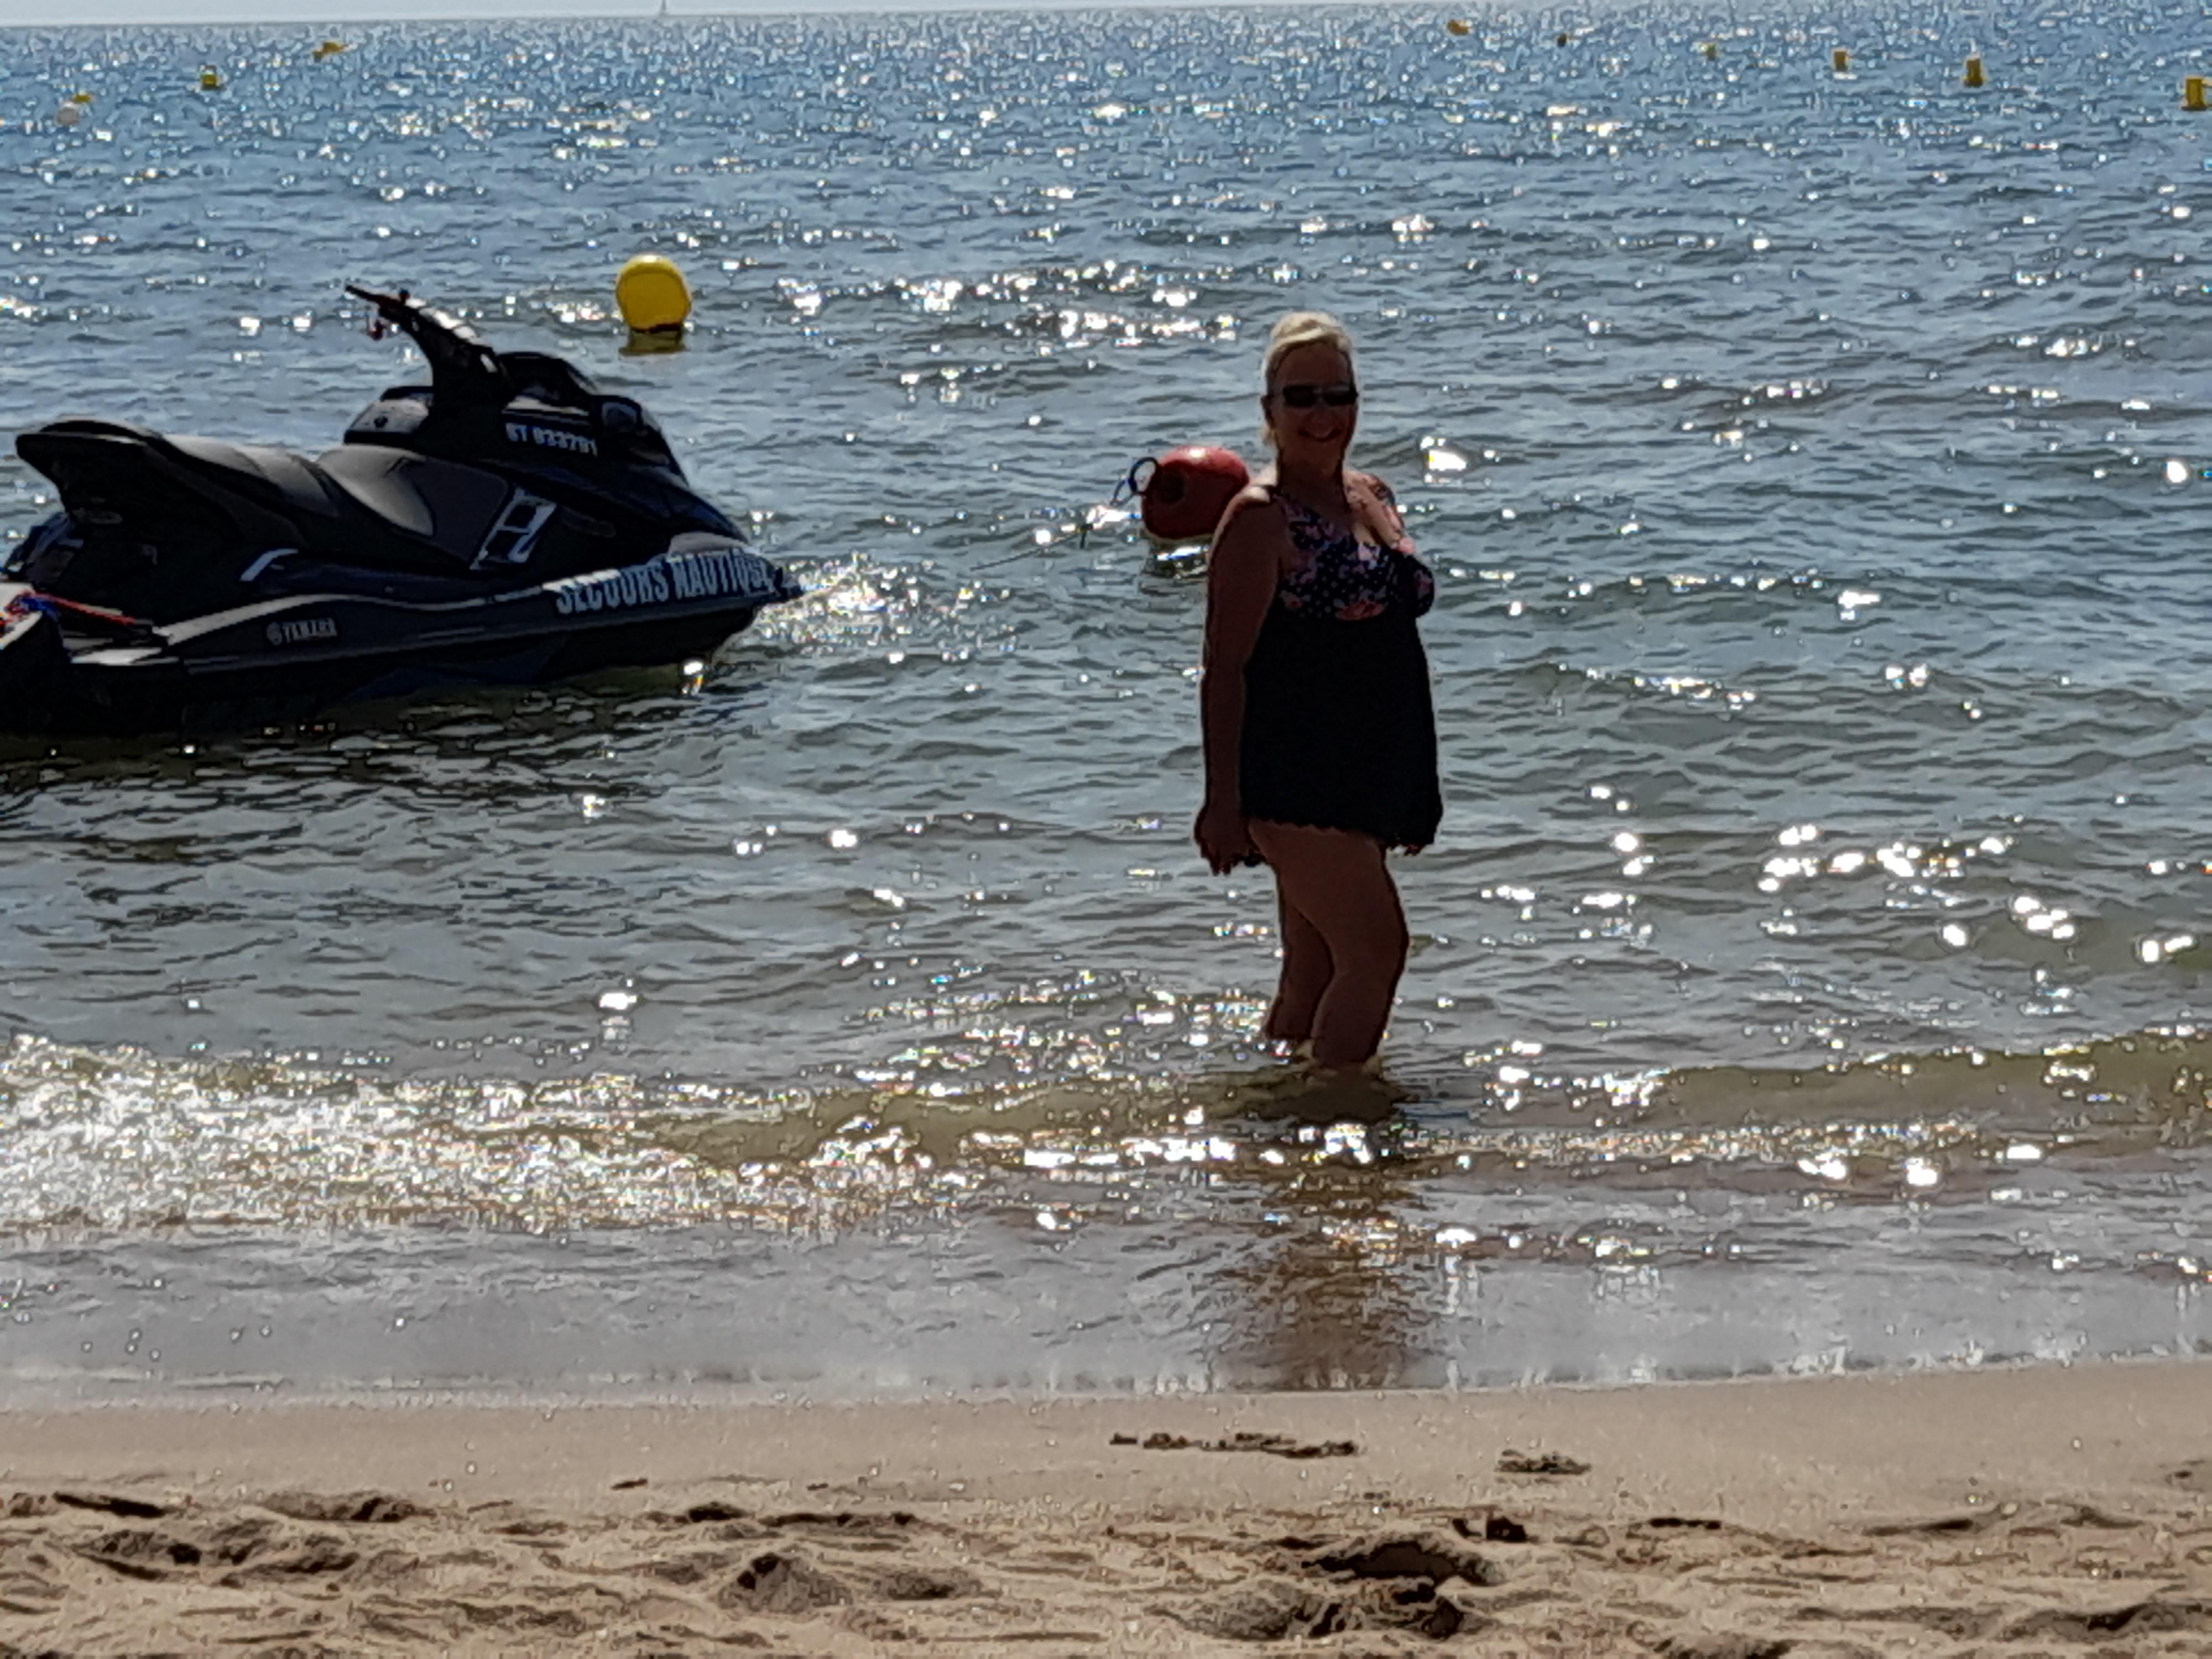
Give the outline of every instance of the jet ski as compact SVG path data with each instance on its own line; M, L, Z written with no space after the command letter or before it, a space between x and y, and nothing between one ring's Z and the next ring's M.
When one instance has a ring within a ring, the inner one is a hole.
M396 696L453 684L537 684L609 667L705 659L766 607L800 593L789 574L751 549L738 524L690 488L658 423L635 400L603 392L558 356L496 350L409 294L347 289L373 309L372 334L403 332L428 362L431 384L392 386L351 422L340 447L312 459L277 449L169 434L118 422L68 418L18 435L16 453L58 486L63 510L35 527L0 566L0 732L131 733L301 718L341 701Z

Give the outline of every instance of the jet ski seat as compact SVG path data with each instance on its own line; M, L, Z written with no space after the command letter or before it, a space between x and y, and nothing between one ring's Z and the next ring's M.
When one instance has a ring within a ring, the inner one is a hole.
M337 509L326 486L299 457L273 447L238 445L204 437L154 435L199 469L243 483L247 497L279 508L298 508L323 518L335 518Z
M359 507L411 537L432 544L465 565L473 560L507 501L508 487L488 473L395 448L373 445L348 445L323 454L314 468Z
M311 467L294 454L277 449L190 436L174 436L131 423L80 418L56 422L18 438L18 453L45 471L47 459L72 454L100 458L93 464L112 477L129 479L130 500L141 506L163 489L158 472L150 474L128 461L131 446L141 447L177 473L206 475L247 501L283 512L297 511L324 519L336 518L338 508L329 488Z

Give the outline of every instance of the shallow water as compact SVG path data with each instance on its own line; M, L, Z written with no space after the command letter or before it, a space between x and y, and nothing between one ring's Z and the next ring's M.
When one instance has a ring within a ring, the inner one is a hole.
M1558 47L1548 23L1485 15L1458 40L1428 11L1143 13L368 28L327 64L289 30L15 32L0 38L0 334L8 425L81 411L315 450L404 363L362 337L340 283L404 284L648 401L707 492L749 511L809 590L702 672L348 712L315 728L173 744L0 747L0 1368L25 1390L234 1385L890 1390L1597 1377L2202 1348L2208 1329L2212 605L2206 586L2205 125L2179 109L2195 12L2072 8L2024 18L1626 9ZM1199 589L1102 507L1130 459L1176 441L1250 447L1258 341L1282 309L1336 309L1363 342L1362 459L1396 483L1442 590L1430 621L1449 804L1439 845L1401 869L1417 943L1388 1052L1402 1109L1370 1132L1287 1124L1255 1030L1273 968L1265 883L1209 878L1190 849ZM625 357L609 318L611 270L641 247L684 261L701 304L685 353ZM18 537L47 506L43 479L0 459L0 530ZM69 131L49 112L80 88L94 112ZM1972 40L1994 84L1955 84Z

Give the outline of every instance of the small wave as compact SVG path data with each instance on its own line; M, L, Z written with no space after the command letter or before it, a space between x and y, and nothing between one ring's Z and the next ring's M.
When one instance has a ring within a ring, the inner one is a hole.
M890 1211L942 1213L998 1201L1006 1179L1053 1177L1133 1192L1192 1173L1271 1182L1313 1166L1386 1169L1413 1182L1509 1172L1531 1182L1605 1183L1657 1174L1686 1187L1781 1180L1815 1194L1926 1199L1948 1182L1980 1191L2028 1164L2188 1153L2212 1143L2212 1036L2182 1027L2026 1053L1946 1050L1797 1069L1691 1066L1617 1076L1558 1074L1509 1051L1469 1061L1458 1078L1411 1073L1392 1095L1330 1093L1280 1070L1133 1073L1112 1046L1063 1033L1041 1057L1016 1010L971 1005L964 1024L855 1081L754 1092L706 1083L611 1075L525 1083L393 1077L372 1057L185 1061L18 1039L0 1065L0 1127L12 1151L0 1182L0 1231L18 1234L65 1228L125 1232L191 1225L313 1228L455 1223L529 1231L729 1223L817 1233ZM988 1060L1010 1042L1022 1063L1005 1073Z

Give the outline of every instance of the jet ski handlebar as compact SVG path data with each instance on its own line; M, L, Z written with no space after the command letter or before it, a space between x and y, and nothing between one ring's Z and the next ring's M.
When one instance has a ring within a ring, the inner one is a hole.
M497 352L477 338L464 323L434 311L405 290L386 293L349 283L344 291L374 307L377 316L370 331L379 337L387 326L404 332L422 353L431 369L434 392L446 405L464 400L503 404L514 392Z

